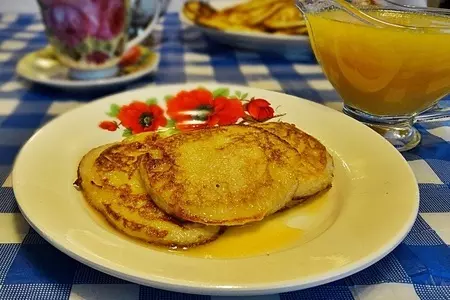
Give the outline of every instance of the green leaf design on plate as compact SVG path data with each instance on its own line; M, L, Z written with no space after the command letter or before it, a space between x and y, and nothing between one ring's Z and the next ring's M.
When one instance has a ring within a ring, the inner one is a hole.
M120 106L116 104L111 104L109 112L105 113L109 116L112 117L117 117L119 113L120 109Z
M172 128L165 130L158 131L158 134L162 137L167 137L178 133L179 131L179 130L173 127L174 128Z
M164 127L169 128L174 128L176 125L176 121L172 119L170 119L167 121L167 125Z
M175 96L172 95L166 95L164 98L164 99L166 102L170 100Z
M148 105L156 105L158 101L156 97L153 97L148 99L147 98L146 103Z
M123 137L130 137L132 135L132 131L131 130L127 128L127 129L124 130L122 134Z
M219 88L213 91L213 97L216 98L220 96L227 97L229 96L230 92L228 88Z

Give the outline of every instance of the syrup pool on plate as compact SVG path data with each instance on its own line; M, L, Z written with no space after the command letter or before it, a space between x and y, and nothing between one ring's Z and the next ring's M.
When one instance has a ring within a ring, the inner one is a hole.
M336 194L336 190L332 188L308 199L304 202L290 209L280 212L268 217L261 221L245 225L228 228L223 235L216 240L207 244L187 249L171 250L172 253L190 256L209 258L239 258L255 256L266 255L298 246L309 241L322 233L333 223L337 216L339 209L339 202Z

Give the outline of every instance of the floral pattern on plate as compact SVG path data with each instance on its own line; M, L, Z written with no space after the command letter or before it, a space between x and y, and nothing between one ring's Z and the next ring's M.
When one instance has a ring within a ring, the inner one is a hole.
M267 121L274 118L283 116L285 114L277 114L269 101L262 98L251 97L247 94L237 90L232 93L229 88L223 87L211 91L203 87L189 90L181 90L175 95L169 95L165 96L166 110L158 104L158 99L150 98L145 101L135 100L128 104L121 106L112 103L108 115L116 120L104 120L99 123L99 128L109 131L123 130L123 137L148 131L175 132L235 124L244 124Z

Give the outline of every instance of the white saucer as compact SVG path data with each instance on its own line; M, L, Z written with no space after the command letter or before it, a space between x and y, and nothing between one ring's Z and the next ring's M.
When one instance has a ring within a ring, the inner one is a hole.
M60 89L80 90L103 89L111 87L115 87L129 83L152 73L157 69L159 63L160 57L159 53L154 52L150 52L152 57L151 61L147 64L142 66L139 70L133 72L120 74L114 77L92 80L75 80L68 77L69 69L63 65L54 57L52 48L48 46L45 48L29 53L20 59L16 67L17 74L29 81Z

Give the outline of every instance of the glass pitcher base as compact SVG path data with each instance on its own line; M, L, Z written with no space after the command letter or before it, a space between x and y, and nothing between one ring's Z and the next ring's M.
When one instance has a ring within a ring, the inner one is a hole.
M393 145L398 151L402 152L410 150L416 147L421 142L421 136L418 130L413 127L412 116L411 118L383 117L374 116L363 112L357 109L344 105L343 112L347 115L355 119L368 126L381 135Z

